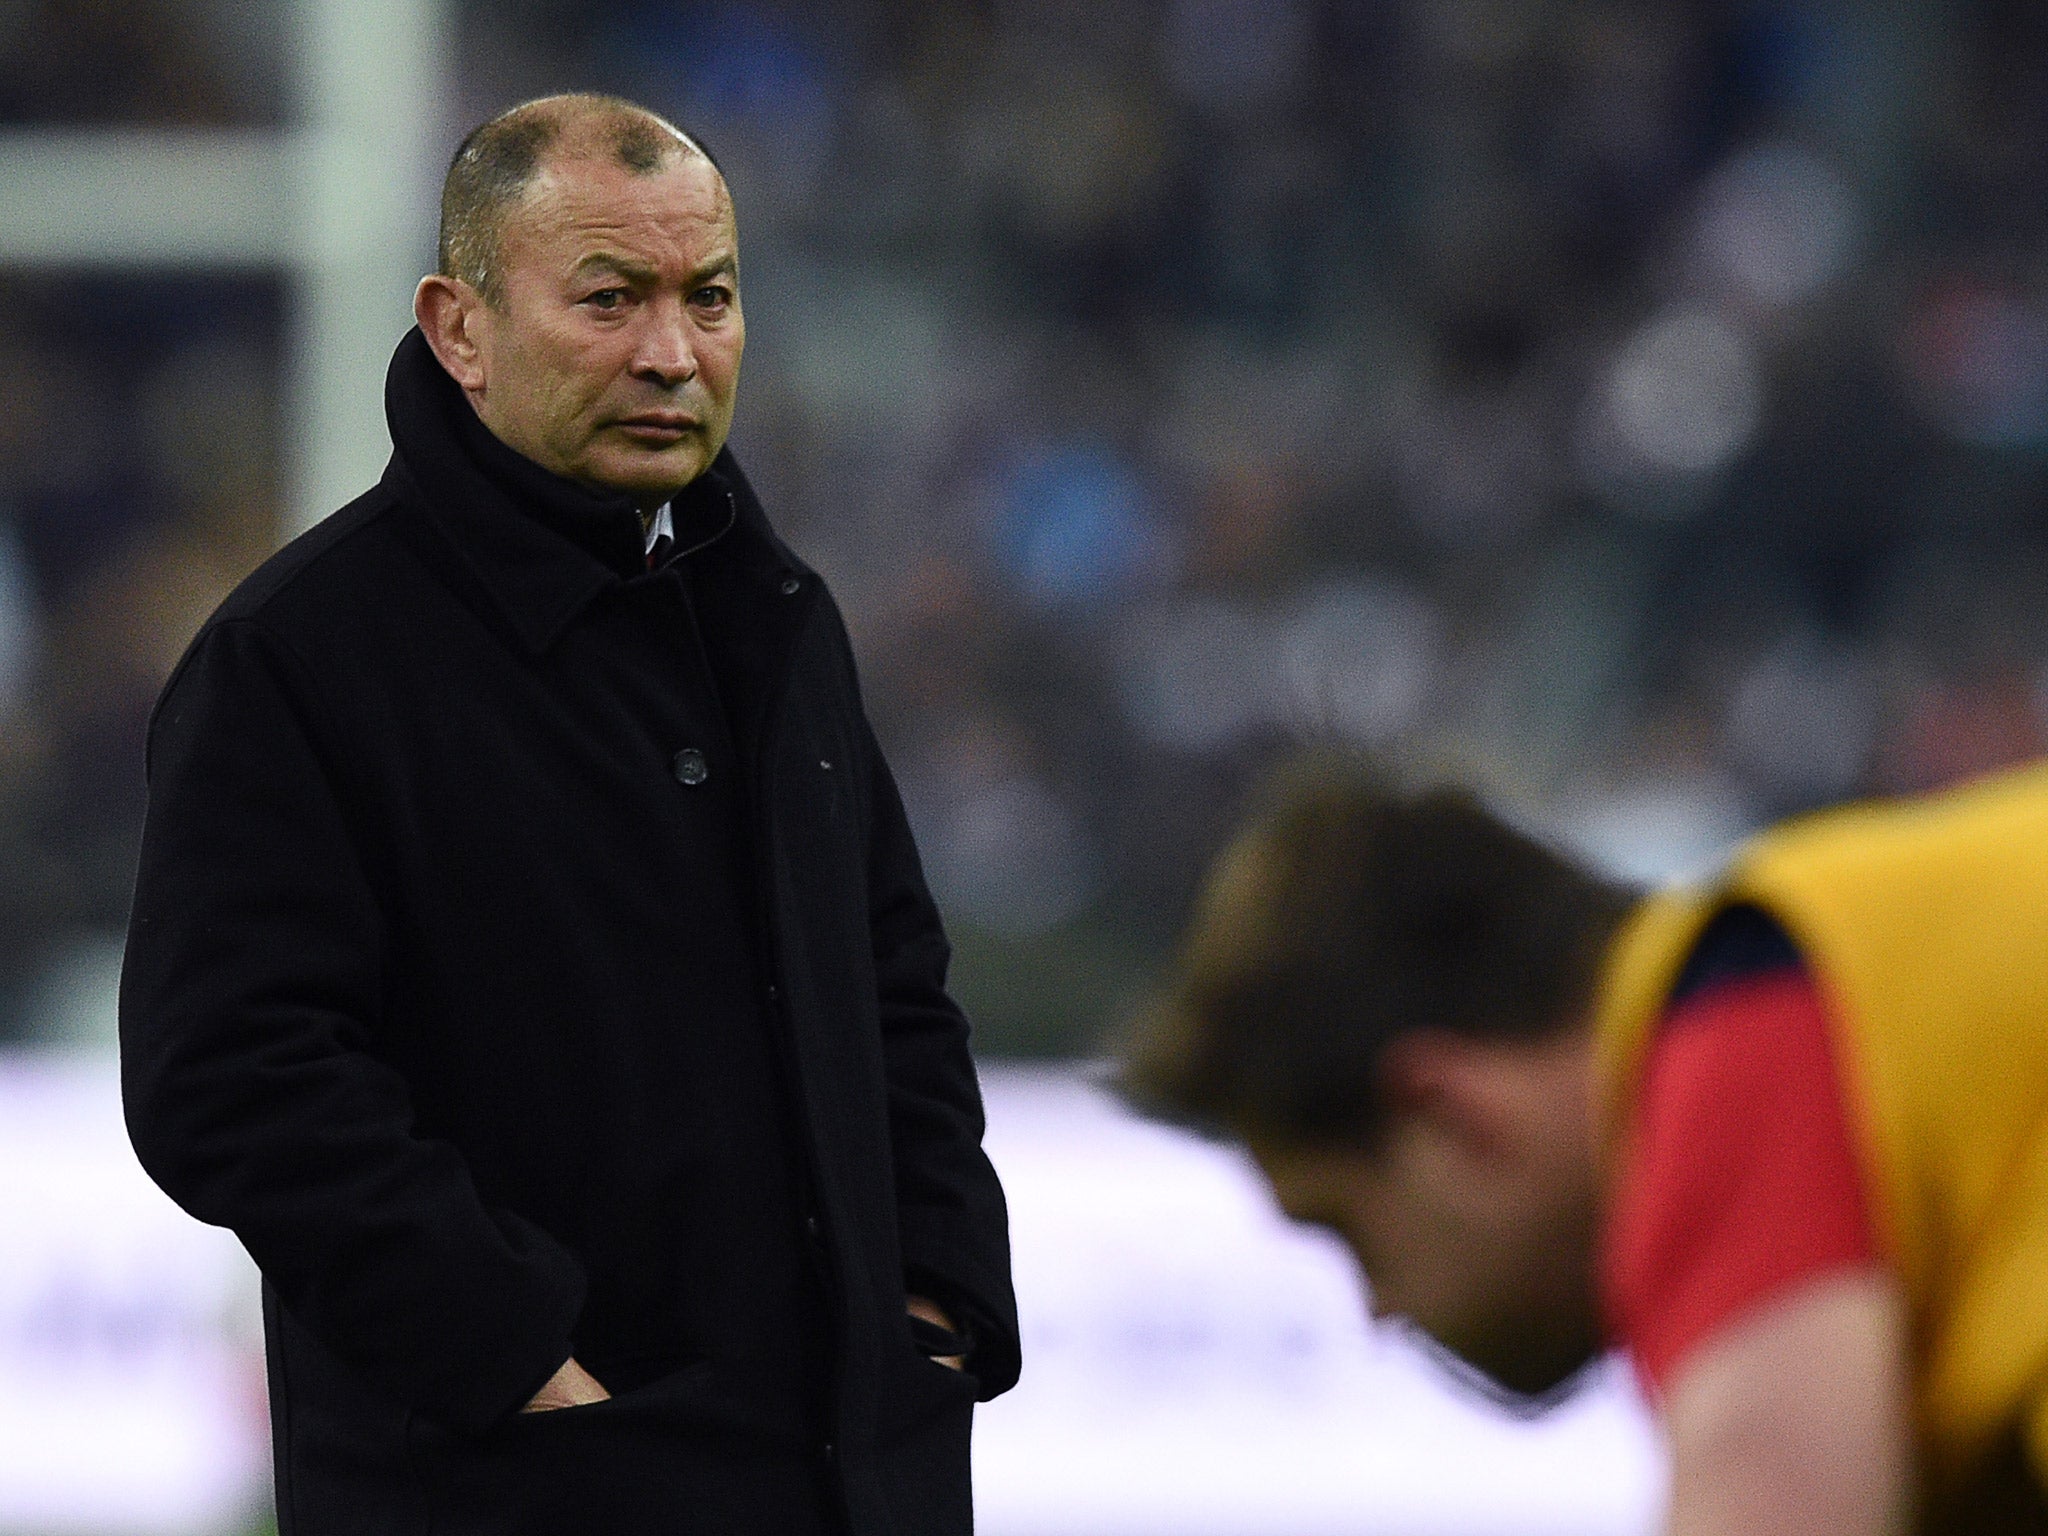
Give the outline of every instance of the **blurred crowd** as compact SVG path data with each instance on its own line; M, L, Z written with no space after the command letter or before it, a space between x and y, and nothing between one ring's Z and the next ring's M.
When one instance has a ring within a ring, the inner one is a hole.
M739 206L751 345L734 443L786 536L831 577L855 631L869 694L960 947L960 986L992 1051L1087 1051L1146 976L1258 770L1307 742L1360 745L1410 770L1466 774L1547 831L1642 879L1693 870L1757 822L1851 795L1932 787L2042 750L2048 684L2048 11L2033 3L1600 0L833 0L823 4L457 0L446 139L515 99L563 87L619 90L697 130L725 167ZM200 616L275 539L285 280L0 276L0 982L6 1031L47 1030L47 978L119 929L141 807L140 739L148 701ZM225 0L16 0L0 5L0 122L289 124L287 7Z

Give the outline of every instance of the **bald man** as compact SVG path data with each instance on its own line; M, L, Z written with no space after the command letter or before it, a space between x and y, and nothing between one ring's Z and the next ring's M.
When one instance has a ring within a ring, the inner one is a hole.
M966 1022L944 988L949 953L890 774L862 712L846 631L818 576L779 540L727 446L744 339L735 212L717 165L676 128L629 102L575 95L523 104L475 130L457 153L445 185L438 271L423 280L385 386L394 453L383 482L266 563L209 620L159 701L150 739L150 809L124 973L122 1040L127 1121L144 1166L187 1211L236 1231L261 1268L282 1535L595 1531L966 1536L971 1405L1009 1387L1019 1371L1003 1197L987 1158Z

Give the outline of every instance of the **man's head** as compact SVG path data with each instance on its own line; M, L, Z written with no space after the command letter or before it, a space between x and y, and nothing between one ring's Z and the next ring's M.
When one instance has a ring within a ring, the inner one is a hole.
M709 466L729 433L744 339L735 220L723 177L699 146L660 117L615 98L569 94L517 106L471 132L453 159L443 191L438 273L421 280L414 311L430 346L496 436L543 467L596 489L631 495L646 510L657 506Z
M1542 1393L1572 1374L1598 1347L1591 1269L1596 1209L1587 1013L1603 957L1631 898L1506 824L1461 790L1399 793L1356 764L1323 760L1289 774L1213 871L1165 995L1127 1041L1121 1085L1140 1106L1230 1134L1247 1144L1289 1216L1333 1230L1354 1252L1373 1291L1375 1311L1401 1316L1514 1392Z

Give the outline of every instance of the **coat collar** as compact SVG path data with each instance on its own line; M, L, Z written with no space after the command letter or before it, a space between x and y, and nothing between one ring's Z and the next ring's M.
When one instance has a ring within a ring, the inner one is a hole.
M424 511L533 656L546 652L575 618L603 592L646 576L643 527L631 498L599 494L546 470L503 443L485 427L414 327L399 343L386 378L386 413L395 451L384 481L400 499ZM705 472L673 498L671 510L679 543L718 536L742 568L768 584L811 575L778 538L728 447Z

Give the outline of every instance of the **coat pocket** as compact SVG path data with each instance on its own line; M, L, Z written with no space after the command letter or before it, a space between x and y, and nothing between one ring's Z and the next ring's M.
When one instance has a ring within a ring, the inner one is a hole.
M971 1408L979 1392L979 1380L969 1372L954 1369L928 1357L906 1339L892 1352L892 1368L887 1379L883 1441L890 1439L889 1428L904 1432L944 1413Z
M703 1486L701 1437L675 1409L710 1370L708 1362L696 1362L678 1373L598 1403L511 1416L477 1437L438 1436L413 1446L414 1477L429 1508L431 1536L571 1536L582 1531L617 1536L641 1531L710 1536L716 1525L695 1522L692 1509L715 1500Z

